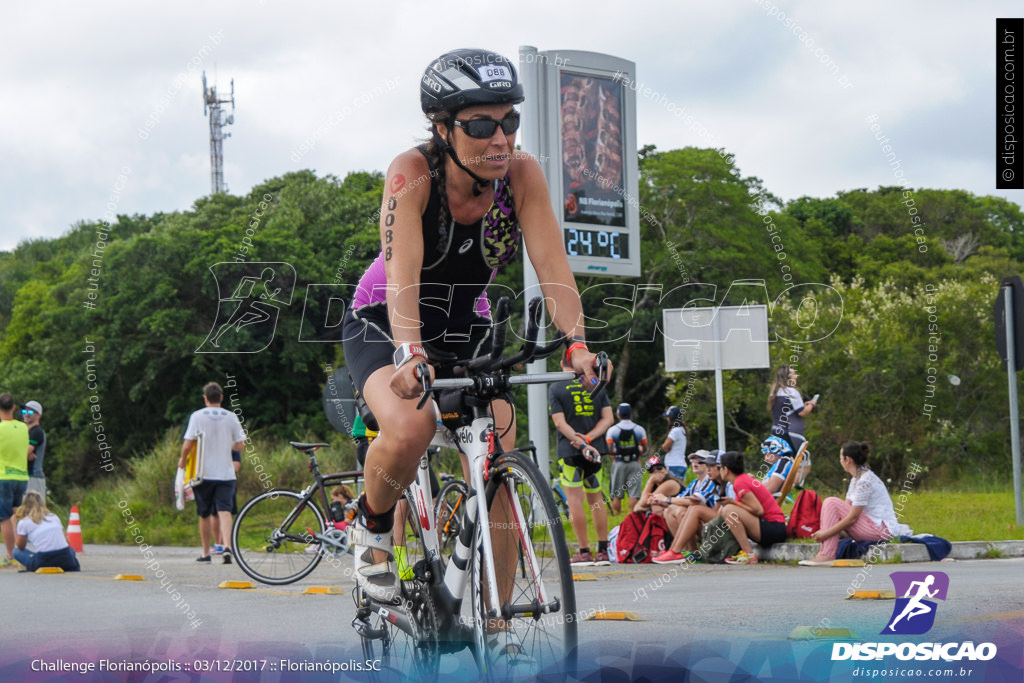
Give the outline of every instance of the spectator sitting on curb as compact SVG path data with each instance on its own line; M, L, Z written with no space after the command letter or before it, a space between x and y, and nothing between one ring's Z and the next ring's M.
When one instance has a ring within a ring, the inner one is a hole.
M649 475L638 502L633 508L632 512L644 512L651 511L661 515L663 507L659 506L652 506L652 496L657 495L661 497L668 498L678 495L683 489L683 483L669 472L660 457L655 455L648 458L645 467Z
M690 505L681 507L681 513L677 515L676 527L669 526L673 534L673 541L670 547L653 558L653 562L660 564L671 564L695 561L696 557L694 554L703 526L717 516L721 512L720 497L725 488L720 461L723 454L721 451L714 451L701 460L707 467L708 477L713 484L712 493L707 496L703 505Z
M14 558L25 567L25 571L33 572L42 567L58 567L67 572L81 571L74 549L68 543L61 520L47 508L41 495L35 491L29 491L24 496L23 503L17 512L18 516L16 546L14 553ZM26 550L27 543L31 543L36 552Z
M750 538L764 547L786 541L785 517L773 496L762 482L754 479L744 471L743 456L732 450L721 457L722 478L733 484L735 498L721 498L723 517L740 546L741 552L725 560L727 564L755 564L759 561L752 549Z
M614 456L610 485L610 499L613 513L617 515L621 512L622 498L628 496L628 509L632 510L637 504L641 491L642 469L640 458L647 452L648 444L646 430L631 420L632 412L630 404L621 402L616 411L620 421L609 429L606 435L609 453Z
M842 446L839 457L842 468L852 476L845 501L835 497L828 497L822 504L820 529L810 536L822 544L814 559L799 561L800 566L830 566L835 559L841 532L858 541L878 541L909 533L909 529L898 521L892 502L885 485L867 466L869 447L865 442L847 442Z
M651 499L652 506L662 506L665 518L670 530L678 527L687 507L694 505L704 505L713 508L717 500L716 490L717 484L709 475L708 464L717 461L707 450L702 449L690 455L691 469L697 477L675 496L668 497L657 493L652 494Z

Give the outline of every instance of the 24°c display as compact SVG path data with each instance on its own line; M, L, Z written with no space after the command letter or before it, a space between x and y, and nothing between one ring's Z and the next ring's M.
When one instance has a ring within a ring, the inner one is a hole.
M567 228L563 230L566 249L568 256L584 256L601 257L617 259L629 259L629 233L614 230Z

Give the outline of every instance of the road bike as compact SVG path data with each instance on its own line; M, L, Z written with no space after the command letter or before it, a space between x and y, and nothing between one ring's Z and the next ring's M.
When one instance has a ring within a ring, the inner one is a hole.
M411 575L402 577L399 604L377 602L357 588L353 594L357 612L352 624L361 639L365 658L382 662L377 678L388 680L429 680L436 677L441 655L469 649L482 677L502 679L543 674L561 679L576 668L577 612L569 556L562 525L547 482L529 456L520 450L503 451L490 409L493 399L510 397L513 386L571 380L574 372L510 375L511 367L548 356L563 346L563 334L547 345L536 345L541 311L540 298L529 302L525 343L518 353L503 359L509 304L504 297L497 302L491 354L476 359L449 363L457 377L429 382L429 369L424 361L417 368L424 390L420 408L433 397L439 425L432 444L457 448L467 458L470 477L464 492L454 486L452 497L439 496L437 506L430 504L428 458L422 455L416 477L404 495L411 509L394 527L396 544L404 543ZM607 357L600 353L598 390L606 383ZM446 562L442 543L446 538L452 547Z
M357 484L363 476L361 470L321 475L315 452L329 444L321 443L289 442L292 446L307 456L314 482L301 491L277 488L262 492L248 501L237 515L232 530L232 546L237 564L245 574L257 581L271 585L285 585L302 579L314 570L324 557L339 560L348 553L349 541L347 531L335 527L334 522L342 522L331 518L331 509L327 492L333 486L343 484Z

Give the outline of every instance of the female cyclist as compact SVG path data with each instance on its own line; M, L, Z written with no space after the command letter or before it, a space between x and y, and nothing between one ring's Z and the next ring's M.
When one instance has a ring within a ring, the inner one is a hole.
M344 352L352 377L377 419L381 431L367 451L364 495L360 497L353 533L356 581L365 593L379 602L398 603L399 587L392 542L395 504L414 478L419 459L436 431L434 411L415 408L422 388L415 371L420 361L431 361L423 343L465 359L487 352L490 346L490 324L484 291L498 269L513 261L523 237L546 298L553 302L553 324L571 340L564 354L586 385L596 385L595 356L585 346L582 308L540 167L533 157L514 150L520 114L513 107L525 98L514 67L506 58L486 50L464 49L444 54L427 67L420 83L421 107L430 122L431 140L396 157L387 171L380 220L381 253L364 274L344 323ZM514 446L515 427L510 404L496 400L491 407L504 449Z

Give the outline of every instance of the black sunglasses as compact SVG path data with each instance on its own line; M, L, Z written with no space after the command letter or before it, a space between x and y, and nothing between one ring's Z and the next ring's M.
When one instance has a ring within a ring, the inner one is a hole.
M489 118L481 118L464 121L454 120L454 125L463 129L469 137L477 139L489 139L494 135L499 125L505 135L510 135L518 130L520 123L520 116L518 112L512 111L499 121Z

